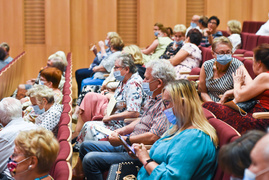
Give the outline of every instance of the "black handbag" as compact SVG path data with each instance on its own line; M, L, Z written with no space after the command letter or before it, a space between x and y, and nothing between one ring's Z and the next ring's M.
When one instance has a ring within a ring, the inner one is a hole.
M138 161L133 161L123 162L116 164L111 165L107 178L107 180L136 180L136 177L140 168L142 165L142 163L141 162L137 160Z
M236 103L237 105L238 106L246 112L250 111L257 103L257 100L251 100L244 102Z

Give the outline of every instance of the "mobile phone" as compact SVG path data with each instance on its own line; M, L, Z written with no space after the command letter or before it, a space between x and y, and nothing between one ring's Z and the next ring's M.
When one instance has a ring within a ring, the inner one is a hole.
M123 144L126 149L132 152L133 155L135 155L135 151L134 151L133 147L132 147L128 144L127 143L122 137L123 136L118 135L119 138Z

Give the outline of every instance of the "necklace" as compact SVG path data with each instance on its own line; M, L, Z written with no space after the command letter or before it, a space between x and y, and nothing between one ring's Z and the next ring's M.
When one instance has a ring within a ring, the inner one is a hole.
M45 175L41 177L33 179L35 180L40 180L45 178L49 176L49 174Z

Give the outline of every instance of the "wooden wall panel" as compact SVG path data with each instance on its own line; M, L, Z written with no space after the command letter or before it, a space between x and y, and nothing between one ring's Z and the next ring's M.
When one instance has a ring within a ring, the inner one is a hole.
M251 7L253 8L252 13L251 19L255 21L266 21L268 20L269 6L269 1L267 0L255 0L255 1L253 0L252 3Z

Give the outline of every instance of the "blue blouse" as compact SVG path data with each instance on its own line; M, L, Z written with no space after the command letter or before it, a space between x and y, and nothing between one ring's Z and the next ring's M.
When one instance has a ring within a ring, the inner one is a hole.
M147 172L143 166L138 173L137 180L145 180L147 179L152 180L163 179L167 180L196 179L211 180L214 174L217 164L216 157L217 155L216 148L213 143L213 142L209 136L200 130L196 129L186 129L177 135L173 138L169 140L164 140L165 137L160 139L154 143L150 150L150 157L155 160L155 162L159 164L152 172L150 175Z

